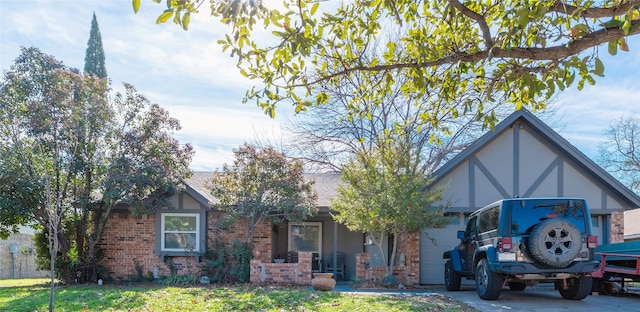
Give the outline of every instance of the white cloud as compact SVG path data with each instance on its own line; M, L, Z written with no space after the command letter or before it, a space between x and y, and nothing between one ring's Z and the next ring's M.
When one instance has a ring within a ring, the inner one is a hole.
M628 69L629 59L638 59L631 54L621 54L615 57L606 56L607 76L597 79L595 86L587 85L580 91L574 86L559 95L557 106L563 117L561 121L562 129L559 133L589 157L595 157L597 153L597 148L599 144L605 141L604 131L609 128L611 124L620 117L640 113L640 106L638 106L638 93L637 84L638 74Z

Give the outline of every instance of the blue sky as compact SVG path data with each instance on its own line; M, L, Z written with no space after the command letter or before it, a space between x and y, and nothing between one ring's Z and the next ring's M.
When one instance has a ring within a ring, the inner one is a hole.
M130 0L99 1L95 0L59 0L55 1L17 0L0 0L0 70L5 71L13 64L21 46L38 48L70 66L82 69L90 28L92 13L96 12L105 51L107 71L115 90L120 90L123 81L132 84L152 102L160 104L181 121L183 129L175 135L183 142L190 142L197 152L191 167L198 171L210 171L232 161L232 150L257 136L275 138L282 134L280 124L291 110L280 106L275 119L268 118L252 103L242 104L242 96L253 84L237 72L235 60L222 51L216 41L222 37L226 28L205 12L193 16L189 31L185 32L172 23L156 25L155 20L164 7L149 0L142 0L141 11L134 15ZM599 48L605 65L605 77L596 79L596 86L587 86L580 92L574 87L558 95L554 105L558 111L553 123L559 133L589 157L596 157L597 145L605 139L602 134L612 121L624 115L638 113L640 70L640 38L631 38L629 42L630 52L621 52L615 57L608 56L605 46Z

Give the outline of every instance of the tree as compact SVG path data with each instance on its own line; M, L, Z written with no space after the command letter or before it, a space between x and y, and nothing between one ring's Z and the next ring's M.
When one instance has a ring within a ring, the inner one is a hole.
M0 138L1 145L0 154L3 171L3 182L8 183L11 187L3 186L0 195L0 206L4 216L21 215L20 219L16 217L2 220L2 226L13 226L12 221L36 220L47 232L50 267L53 274L60 253L63 262L71 244L64 235L63 218L71 210L72 198L67 196L73 187L73 176L72 171L75 161L72 157L77 150L75 126L79 120L78 109L82 105L84 97L100 98L107 86L92 78L84 79L75 72L64 68L63 64L33 48L23 49L21 54L9 71L5 73L5 78L0 86ZM54 311L54 274L51 275L49 310Z
M104 133L105 129L101 127L100 121L105 119L106 115L99 118L92 118L87 114L98 114L103 113L112 114L107 110L103 110L97 109L102 106L97 103L96 104L87 106L86 117L81 120L82 130L78 139L81 141L79 145L81 149L77 155L82 159L84 164L90 164L94 157L97 150L96 145L100 143L100 138ZM80 206L76 205L73 210L73 220L75 231L75 240L78 259L85 261L87 260L84 253L85 249L85 237L87 230L87 223L90 212L89 199L91 195L93 180L92 170L90 166L85 166L83 176L85 186L81 195ZM106 78L107 74L105 66L105 56L103 48L101 36L96 16L94 11L91 26L90 34L85 54L84 75L94 75L99 78Z
M381 135L399 131L405 133L415 150L422 155L422 169L427 175L431 173L455 154L465 148L480 132L482 125L473 106L469 106L467 114L459 116L453 110L439 111L439 98L425 94L422 98L407 98L403 96L403 86L410 82L407 77L398 77L387 94L381 99L375 97L368 88L363 88L363 81L383 80L385 75L375 72L358 72L340 78L341 82L335 86L327 85L323 89L329 97L330 105L320 105L288 121L284 126L290 134L284 148L288 154L304 161L307 168L314 170L339 172L343 164L359 152L369 153L376 146ZM458 102L451 105L456 109L464 109L468 102L478 101L480 97L474 90L468 90ZM485 111L501 118L511 112L498 105L484 107ZM438 129L419 115L437 115Z
M129 205L135 214L148 213L171 204L169 199L179 188L182 180L190 174L188 166L194 151L189 144L183 145L171 135L180 128L179 122L156 104L151 105L145 97L137 93L133 86L125 84L125 94L118 93L109 101L107 80L91 75L81 75L75 70L67 68L59 61L35 48L22 48L22 52L0 83L0 161L4 169L0 177L4 185L0 186L0 227L8 229L17 221L34 220L45 228L56 226L48 237L59 247L57 253L61 260L56 268L64 279L69 278L64 273L70 272L69 254L72 244L85 249L86 255L79 265L89 265L91 274L82 278L95 280L98 250L106 222L115 205ZM86 245L68 241L76 227L63 222L81 214L92 223L79 234ZM58 214L51 214L52 208Z
M247 226L243 243L249 244L256 226L266 220L271 220L275 225L284 221L301 222L306 218L315 214L317 196L311 188L313 182L304 180L302 162L287 159L284 154L277 152L272 146L259 149L252 145L246 143L234 151L235 160L232 166L224 164L222 171L216 172L209 186L212 195L220 201L215 207L229 213L233 220L245 220Z
M625 116L613 121L608 129L604 133L607 141L599 145L598 150L599 150L598 163L606 170L611 173L636 193L640 193L640 119L635 116Z
M335 211L334 219L353 231L370 233L374 244L378 247L383 260L388 264L386 275L390 276L394 265L398 243L406 233L416 233L425 228L445 226L444 209L429 208L440 199L443 189L430 187L431 180L423 173L420 156L402 134L383 137L378 146L369 153L360 152L347 164L342 167L342 184L337 187L337 196L331 199L331 209ZM387 259L382 243L389 234L393 239L391 258Z
M290 100L299 112L310 106L329 103L323 87L327 85L338 86L342 78L357 72L380 72L385 78L381 80L361 82L377 98L383 98L399 77L407 77L409 82L403 88L405 97L420 98L427 93L441 99L440 111L452 110L461 115L467 110L451 106L467 89L476 89L481 96L481 102L469 103L482 113L485 103L501 102L493 96L497 92L505 92L505 102L519 107L528 107L535 111L544 107L539 98L549 98L558 90L563 90L577 81L577 89L583 89L584 83L595 84L595 78L604 75L604 65L599 56L598 45L607 44L609 53L615 55L618 50L628 51L625 37L640 34L640 21L637 10L638 0L605 2L522 1L462 2L455 0L411 1L350 1L346 2L285 0L281 7L270 9L266 1L224 0L187 0L167 2L168 6L157 19L158 24L171 19L186 30L189 26L190 16L209 4L213 16L229 27L229 33L219 42L224 50L237 58L240 73L262 84L248 91L244 101L253 100L270 115L274 116L276 104ZM399 43L373 44L380 38L399 31L404 34ZM430 114L419 116L438 128L436 116ZM493 125L495 118L491 114L480 114L487 125ZM373 49L382 57L368 59L361 57ZM140 0L133 0L133 8L136 13L140 7Z
M154 213L159 209L172 207L171 199L182 187L182 181L191 175L189 167L194 151L190 144L182 144L172 135L181 129L180 122L176 119L171 117L167 111L157 104L152 104L131 85L124 83L125 93L117 93L111 105L116 114L111 121L113 128L106 135L106 144L94 152L106 158L97 157L88 164L92 169L91 173L96 181L90 194L100 192L102 196L98 198L87 198L93 220L88 247L88 264L95 268L98 257L98 249L108 218L116 205L126 204L135 215ZM94 268L91 280L96 280Z
M107 73L105 65L105 56L103 48L101 36L96 16L94 11L91 26L90 34L85 55L84 66L84 73L90 75L95 75L100 78L107 78Z

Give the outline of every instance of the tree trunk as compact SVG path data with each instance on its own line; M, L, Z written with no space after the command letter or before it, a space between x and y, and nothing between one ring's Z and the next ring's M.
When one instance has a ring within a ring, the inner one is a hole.
M76 226L76 239L78 258L81 263L87 260L85 257L85 237L87 234L87 220L90 209L91 196L92 184L92 173L91 169L88 165L85 169L85 188L83 196L85 201L82 203L82 207L80 219Z
M393 275L393 268L395 264L395 260L397 251L397 243L399 239L399 233L395 233L393 234L393 238L392 249L391 258L389 261L388 277Z
M98 280L97 271L97 253L104 231L104 230L112 209L112 206L104 207L104 203L102 201L97 207L96 211L94 211L93 223L93 231L87 243L87 261L91 268L92 275L91 276L91 281L94 282ZM103 210L105 211L103 215Z
M51 277L50 286L49 309L50 312L53 312L54 308L55 284L55 263L56 257L58 250L58 225L57 224L53 225L50 225L49 230L49 241L50 263Z
M77 256L80 263L85 262L85 243L86 227L85 222L86 224L86 217L83 216L81 220L76 220L75 225L75 232L76 244Z
M91 270L91 274L90 281L92 282L96 282L98 278L97 275L97 261L96 257L97 245L99 241L90 240L87 245L88 245L88 255L87 264L90 265Z
M379 251L385 267L386 275L388 276L391 274L389 268L388 264L388 260L382 244L385 236L383 232L382 232L378 235L378 239L373 238L374 242L374 244L378 246Z

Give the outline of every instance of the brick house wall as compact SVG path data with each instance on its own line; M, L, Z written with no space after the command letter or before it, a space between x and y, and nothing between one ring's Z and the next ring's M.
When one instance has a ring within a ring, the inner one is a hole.
M207 214L207 233L208 241L207 245L209 250L215 248L215 238L219 235L222 242L226 245L230 245L234 239L244 241L247 226L246 222L243 220L235 222L222 230L219 225L224 213L220 211L209 211ZM271 241L272 231L272 223L269 221L264 221L254 227L254 234L251 242L254 248L254 254L257 250L257 255L254 259L266 262L271 262L272 239Z
M169 271L168 267L163 263L155 253L155 228L156 218L154 214L144 215L138 217L127 211L119 211L112 214L107 221L102 241L100 247L103 253L103 257L100 264L107 268L107 274L104 278L111 278L119 280L125 280L134 279L137 274L135 262L139 263L142 267L144 274L149 271L153 272L153 268L157 267L161 274L167 274Z
M419 284L420 260L420 233L415 233L413 234L405 234L398 243L398 257L396 262L399 267L405 267L404 285L415 285ZM404 254L405 262L400 264L401 257Z
M156 214L143 215L137 217L128 211L120 210L111 215L107 223L100 247L104 253L100 264L107 268L106 278L118 280L131 280L137 277L136 262L141 266L142 272L145 276L157 268L160 275L170 275L170 269L165 260L170 258L179 275L196 274L200 271L198 258L193 256L183 256L161 257L156 252ZM237 222L219 231L217 225L223 213L218 211L207 211L207 247L210 251L215 245L216 236L220 235L221 242L229 246L234 239L244 240L246 224L242 222ZM271 262L271 222L264 222L256 226L252 243L261 254L255 259L266 262Z
M395 265L392 271L392 276L396 278L397 282L406 285L415 285L419 284L420 265L420 234L406 234L399 240ZM370 254L366 253L358 253L356 256L356 281L383 281L386 276L386 268L382 266L370 267ZM400 261L404 257L404 262Z
M104 256L101 263L107 268L107 274L103 278L118 280L134 280L137 276L136 262L140 266L145 277L156 268L161 276L170 275L170 269L162 257L156 254L156 214L136 216L126 210L122 210L112 214L107 223L101 246ZM251 262L251 282L277 282L309 285L311 281L311 254L300 253L298 263L272 263L271 250L272 222L266 221L256 226L252 242L254 246L254 258ZM392 273L399 283L407 285L415 285L419 284L420 250L419 252L420 240L419 234L409 234L399 241L396 266ZM244 240L246 223L242 221L234 223L223 229L218 226L224 212L210 210L207 214L207 240L208 250L214 249L217 236L227 247L235 239ZM370 257L367 253L356 255L356 280L384 279L386 272L384 267L369 267ZM170 257L179 275L196 274L200 271L197 257L174 256ZM307 254L309 258L308 265L304 259ZM398 262L404 254L404 263Z
M624 242L624 211L615 211L611 213L610 222L610 243L617 243Z
M264 262L259 259L252 259L250 265L250 283L262 283L266 282L275 283L281 283L303 285L311 285L312 273L312 252L300 252L298 255L298 263L276 263Z

